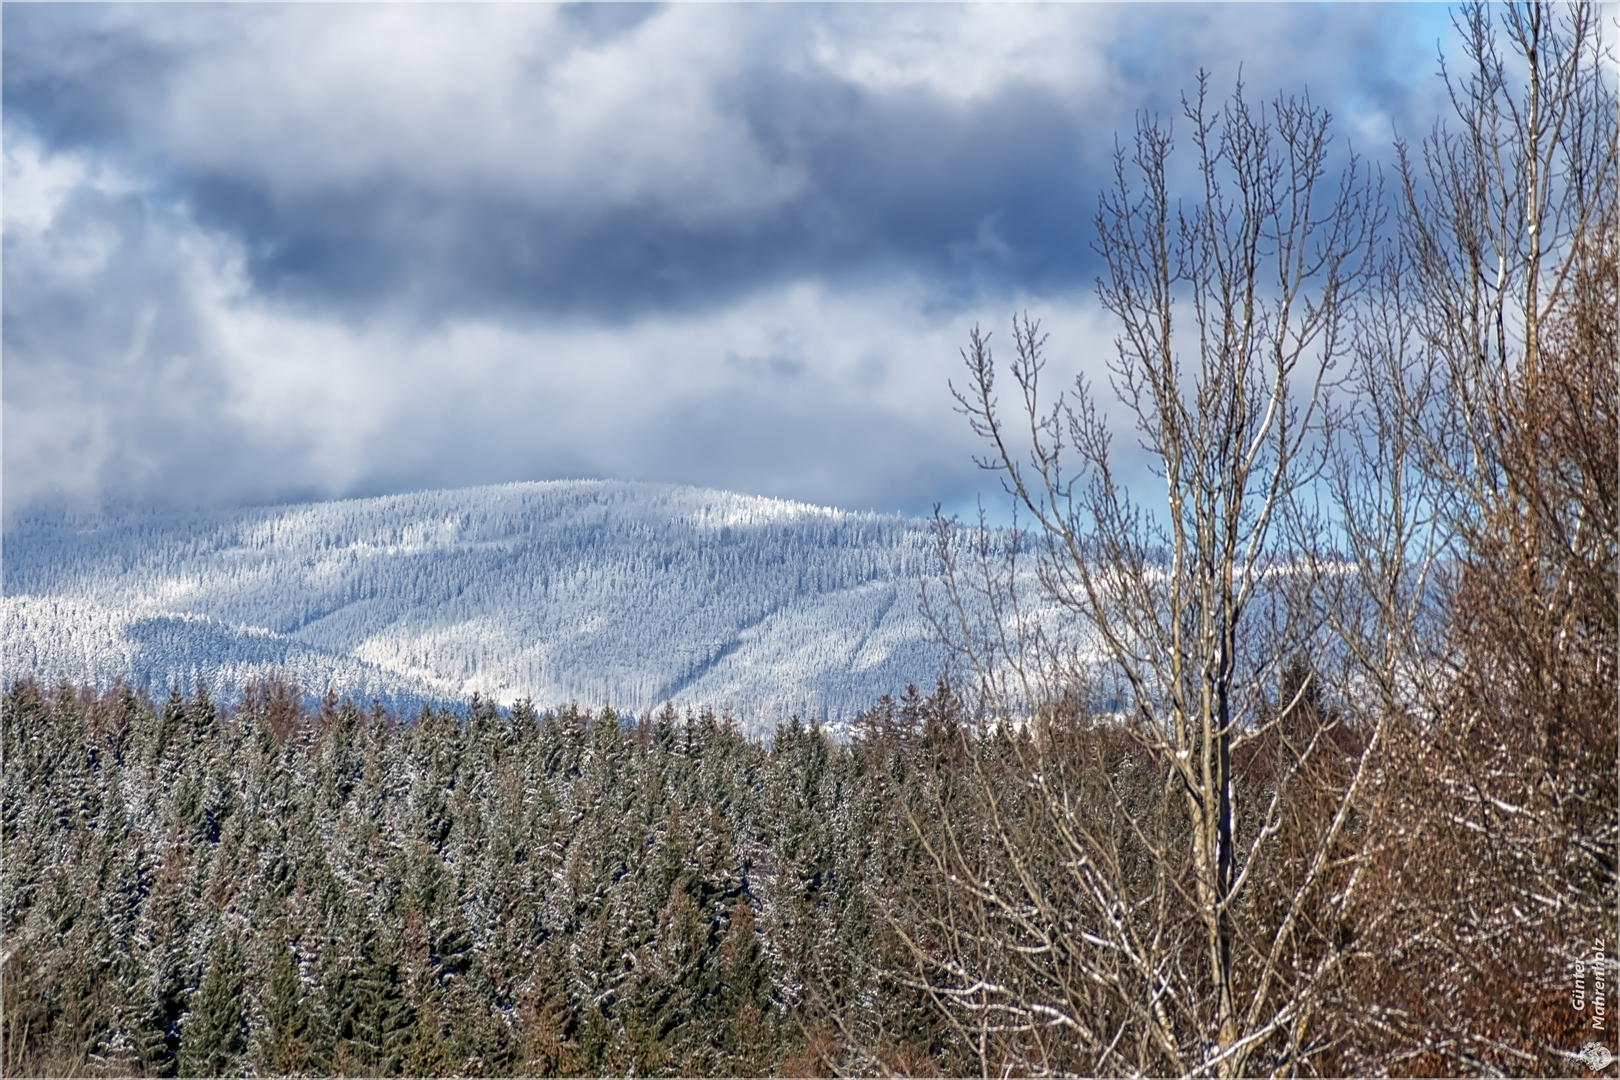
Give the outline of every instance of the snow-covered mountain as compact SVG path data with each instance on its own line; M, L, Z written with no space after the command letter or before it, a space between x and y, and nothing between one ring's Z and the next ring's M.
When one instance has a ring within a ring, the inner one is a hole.
M506 703L527 696L542 708L572 701L638 711L659 705L728 707L752 726L770 726L794 712L837 720L914 681L925 684L938 672L943 654L919 607L919 579L931 569L926 522L686 487L571 481L504 485L386 497L188 514L52 515L18 519L5 534L3 660L6 676L132 681L157 691L201 677L226 696L256 676L285 671L315 694L327 688L400 707L465 698L475 691Z

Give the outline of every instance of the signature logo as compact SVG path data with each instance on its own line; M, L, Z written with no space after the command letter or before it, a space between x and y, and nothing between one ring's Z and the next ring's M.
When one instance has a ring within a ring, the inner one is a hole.
M1594 1072L1601 1072L1607 1069L1614 1060L1614 1055L1608 1047L1594 1041L1586 1044L1580 1055L1590 1070Z

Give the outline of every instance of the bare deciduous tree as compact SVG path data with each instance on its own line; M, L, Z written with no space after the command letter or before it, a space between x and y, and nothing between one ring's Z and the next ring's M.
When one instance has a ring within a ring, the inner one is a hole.
M1115 183L1099 202L1097 250L1107 265L1098 296L1122 327L1109 379L1163 485L1164 504L1151 508L1128 495L1095 394L1085 381L1050 403L1041 394L1044 337L1029 319L1014 321L1015 420L1000 407L988 338L975 331L965 355L970 381L958 400L1039 539L1037 600L1066 614L1078 633L1061 643L1020 604L1017 566L997 563L983 532L976 552L978 589L1003 603L991 634L968 622L964 602L942 619L1005 729L975 752L985 827L973 836L943 807L930 849L937 873L959 890L914 944L919 972L982 1047L997 1035L995 1068L1244 1075L1258 1068L1296 1070L1317 1051L1312 1014L1345 955L1341 923L1355 871L1356 807L1381 734L1380 720L1350 729L1341 710L1322 708L1315 679L1298 677L1278 701L1283 661L1319 647L1324 577L1298 549L1299 519L1326 464L1331 418L1324 386L1350 343L1348 314L1368 282L1380 216L1378 192L1353 154L1334 169L1326 113L1303 100L1254 107L1241 93L1212 109L1204 79L1185 109L1201 192L1187 204L1173 197L1171 128L1146 120L1116 157ZM969 587L966 554L941 522L941 553L954 599ZM1075 716L1075 694L1116 717L1102 727Z
M1568 999L1569 966L1609 930L1617 896L1616 692L1620 470L1616 103L1596 7L1531 4L1461 12L1466 64L1443 71L1457 120L1399 155L1398 228L1381 249L1382 204L1354 163L1330 182L1325 117L1306 102L1253 110L1239 93L1217 114L1200 94L1187 108L1202 196L1186 205L1172 200L1170 131L1142 123L1099 213L1100 298L1122 327L1110 380L1163 487L1162 506L1131 498L1091 386L1043 398L1044 336L1028 318L1014 321L1015 408L1001 408L988 338L974 331L960 403L1038 539L1033 560L1009 539L937 522L946 589L933 608L995 722L960 749L972 784L942 783L912 815L936 888L899 928L922 986L954 1023L961 1053L984 1069L1134 1073L1564 1071L1589 1033ZM1342 358L1351 360L1336 404L1324 390Z

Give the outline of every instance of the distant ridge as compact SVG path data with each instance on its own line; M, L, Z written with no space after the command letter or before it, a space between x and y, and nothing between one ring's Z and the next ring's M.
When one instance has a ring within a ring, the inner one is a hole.
M338 501L179 514L38 515L19 519L5 532L2 659L8 681L27 674L108 684L119 678L158 691L202 677L221 696L231 696L255 677L286 672L316 695L327 689L404 709L465 699L475 691L506 704L527 696L541 709L571 702L640 712L671 699L678 707L728 708L752 728L773 726L793 713L837 722L912 681L926 683L939 671L943 654L919 609L919 577L931 569L926 522L682 486L605 481L559 481L500 485Z

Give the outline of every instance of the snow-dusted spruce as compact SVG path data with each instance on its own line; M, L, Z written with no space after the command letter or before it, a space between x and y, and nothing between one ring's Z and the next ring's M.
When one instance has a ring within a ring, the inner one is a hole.
M671 700L678 706L729 708L751 725L773 726L794 712L837 722L911 681L930 682L942 662L934 631L918 611L919 577L928 570L929 536L923 522L685 487L610 482L516 484L332 502L178 514L136 513L23 518L6 533L4 659L6 672L107 683L120 678L160 691L201 678L225 698L267 672L289 674L316 695L328 688L402 708L464 699L475 692L506 704L527 697L543 707L572 701L640 712Z
M5 854L0 904L4 940L0 1053L7 1075L687 1076L849 1075L878 1053L950 1075L965 1064L918 994L888 979L880 911L917 888L899 807L933 780L935 749L948 743L958 706L947 693L889 701L842 745L811 726L786 724L767 747L708 715L679 721L669 709L627 728L614 713L498 711L484 700L460 716L434 711L407 723L344 703L308 711L285 685L256 686L229 710L202 694L155 703L125 688L96 694L21 680L0 697Z

